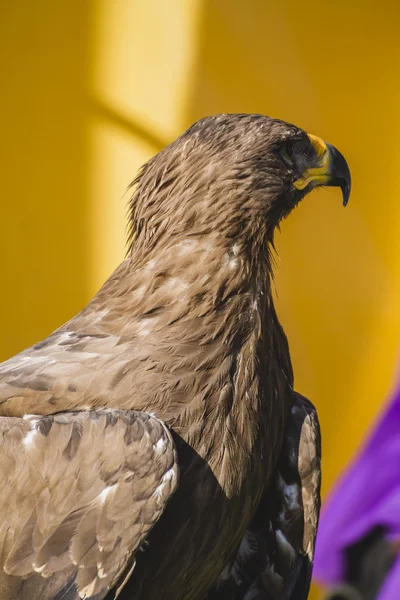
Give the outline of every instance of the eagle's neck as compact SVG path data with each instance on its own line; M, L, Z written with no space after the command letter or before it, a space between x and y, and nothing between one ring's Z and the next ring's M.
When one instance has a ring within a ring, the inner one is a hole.
M272 298L271 283L272 279L270 254L266 244L248 249L239 243L212 237L188 238L167 246L163 253L149 254L140 260L134 257L127 260L109 281L97 299L101 309L110 313L106 318L110 328L119 327L123 343L129 344L133 387L131 396L125 402L132 408L152 411L176 430L210 465L226 491L233 494L242 483L235 479L235 472L246 473L247 469L233 469L228 466L264 453L264 445L269 444L268 456L275 457L273 450L279 444L288 403L288 391L292 385L292 374L286 339L277 319Z

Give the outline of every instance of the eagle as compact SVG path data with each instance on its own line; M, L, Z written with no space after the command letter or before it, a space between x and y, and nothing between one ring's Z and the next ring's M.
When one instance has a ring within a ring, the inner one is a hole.
M274 230L308 192L318 186L340 186L346 205L351 185L349 169L343 156L333 146L293 125L264 115L224 114L201 119L143 166L134 182L129 207L129 239L127 257L83 310L45 339L0 365L0 513L0 596L2 600L137 600L173 600L307 598L319 508L320 446L318 421L314 407L294 391L293 374L287 339L277 317L273 301Z

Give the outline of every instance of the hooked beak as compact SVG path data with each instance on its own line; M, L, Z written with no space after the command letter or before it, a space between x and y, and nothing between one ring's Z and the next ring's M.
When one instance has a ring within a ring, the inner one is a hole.
M307 134L318 157L318 166L306 169L301 178L292 183L297 190L304 190L309 186L309 190L318 186L336 186L341 188L343 197L343 206L347 205L349 199L351 188L351 177L348 165L342 154L333 146L325 142L321 139L311 134Z

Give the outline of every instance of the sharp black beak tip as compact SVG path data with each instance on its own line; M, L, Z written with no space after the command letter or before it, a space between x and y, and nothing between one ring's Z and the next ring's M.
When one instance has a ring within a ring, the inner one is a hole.
M351 177L349 168L345 159L343 156L334 146L327 144L331 157L331 182L327 185L334 186L340 186L343 197L343 206L346 207L349 200L351 189Z
M346 181L341 187L343 198L343 207L346 207L348 203L350 195L350 186L349 186Z

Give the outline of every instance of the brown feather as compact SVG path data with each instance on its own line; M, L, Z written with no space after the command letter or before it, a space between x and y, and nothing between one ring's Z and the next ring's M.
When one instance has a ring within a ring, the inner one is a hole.
M176 486L177 470L175 450L170 434L161 422L146 414L115 410L94 412L66 413L55 417L49 416L38 419L4 418L0 420L3 443L0 450L1 467L7 466L7 484L2 491L2 523L0 534L4 570L0 575L0 589L7 587L11 575L29 581L39 572L41 579L36 585L43 600L54 598L54 589L49 593L47 580L60 571L75 576L76 597L105 596L123 574L143 540L159 517ZM78 430L79 434L74 455L66 451ZM13 593L3 592L2 599L14 598ZM52 469L47 468L55 455L56 461ZM59 590L64 585L63 576L59 581ZM23 598L28 598L24 591L20 591ZM124 435L132 429L132 436ZM5 535L8 530L12 536Z

